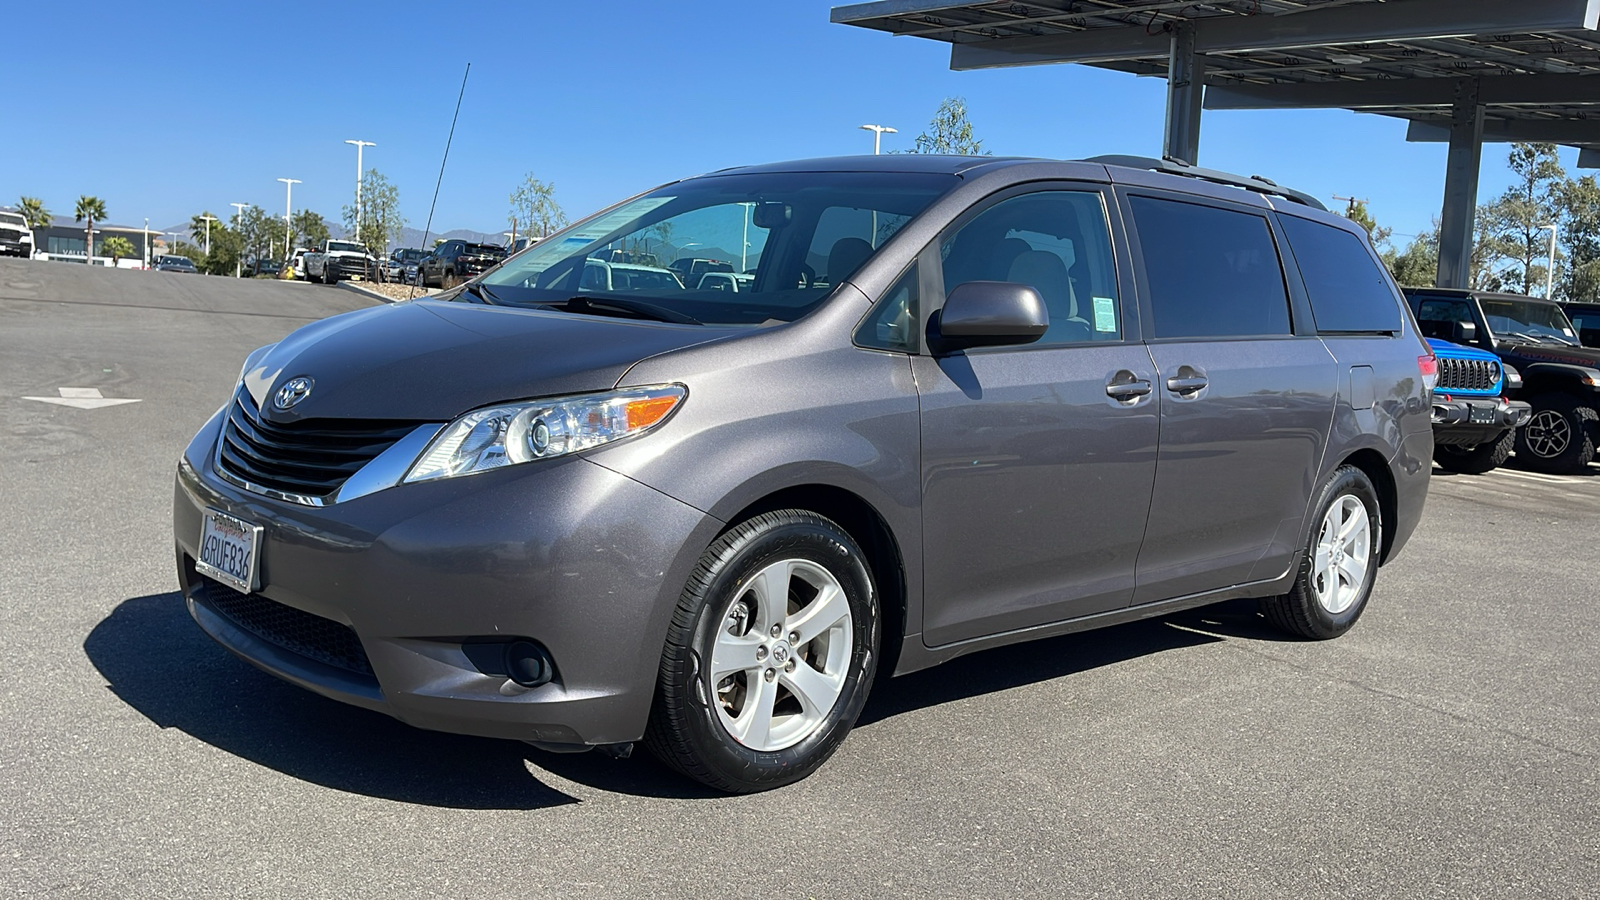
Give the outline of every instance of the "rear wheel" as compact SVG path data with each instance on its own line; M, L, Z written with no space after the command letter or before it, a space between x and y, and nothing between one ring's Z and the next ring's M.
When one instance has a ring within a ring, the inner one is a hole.
M876 669L879 618L877 600L863 554L849 534L830 520L807 510L782 510L757 516L736 526L707 548L682 594L669 631L645 742L652 752L681 773L720 790L744 794L797 782L821 766L848 734L865 703Z
M1536 396L1531 402L1533 413L1529 421L1517 431L1516 450L1519 461L1539 471L1560 474L1578 474L1586 471L1596 452L1592 433L1597 417L1596 410L1575 396L1563 393L1550 393Z
M1507 430L1493 440L1470 447L1451 445L1436 445L1434 452L1434 461L1446 471L1464 474L1484 474L1504 464L1509 458L1516 440L1515 430Z
M1335 638L1350 629L1365 609L1375 579L1381 545L1382 522L1376 492L1364 471L1347 464L1334 471L1319 494L1315 521L1297 578L1288 594L1261 599L1261 609L1265 617L1278 628L1301 637L1320 640Z
M454 272L450 270L446 270L441 280L441 288L447 290L453 288L458 285L458 280Z

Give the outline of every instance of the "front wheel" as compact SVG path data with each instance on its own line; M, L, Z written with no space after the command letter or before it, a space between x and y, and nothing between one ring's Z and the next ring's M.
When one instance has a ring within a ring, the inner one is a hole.
M1287 632L1308 639L1324 640L1338 637L1351 628L1363 612L1375 580L1381 546L1382 521L1376 493L1368 476L1356 466L1344 465L1335 470L1319 492L1313 528L1298 575L1288 594L1261 599L1261 611L1270 623Z
M705 551L681 596L668 634L645 743L660 759L687 776L724 791L748 794L801 780L822 765L844 739L860 714L872 684L878 656L878 602L864 555L851 536L831 520L805 510L781 510L754 517L732 528Z
M1532 401L1533 412L1529 421L1517 431L1516 452L1521 462L1538 471L1559 474L1579 474L1585 472L1595 456L1595 448L1591 430L1595 425L1597 414L1594 408L1573 395L1562 393L1550 393L1535 397Z
M1434 461L1446 471L1462 474L1484 474L1502 465L1509 459L1515 443L1515 431L1508 429L1496 438L1471 447L1452 445L1436 445L1434 452Z

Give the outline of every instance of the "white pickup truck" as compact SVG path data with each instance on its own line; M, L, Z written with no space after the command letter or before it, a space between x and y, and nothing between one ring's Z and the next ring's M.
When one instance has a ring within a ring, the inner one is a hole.
M27 258L32 256L36 248L34 233L23 216L19 213L0 209L0 255L12 255Z
M332 284L336 281L360 277L364 280L375 280L377 273L377 262L361 244L351 241L330 239L323 242L321 247L304 255L303 260L306 278L312 282Z

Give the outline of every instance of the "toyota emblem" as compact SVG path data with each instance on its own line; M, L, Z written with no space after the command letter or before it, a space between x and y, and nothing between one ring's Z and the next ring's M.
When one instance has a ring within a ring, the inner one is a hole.
M283 384L277 392L274 399L274 407L279 410L287 410L295 406L307 397L313 388L313 380L305 375L294 378Z

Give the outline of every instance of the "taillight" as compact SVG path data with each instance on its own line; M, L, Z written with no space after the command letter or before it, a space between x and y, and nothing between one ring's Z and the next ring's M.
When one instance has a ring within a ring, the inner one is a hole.
M1438 365L1437 360L1433 353L1429 352L1428 354L1419 356L1417 360L1420 374L1427 390L1432 391L1436 386L1438 379Z

